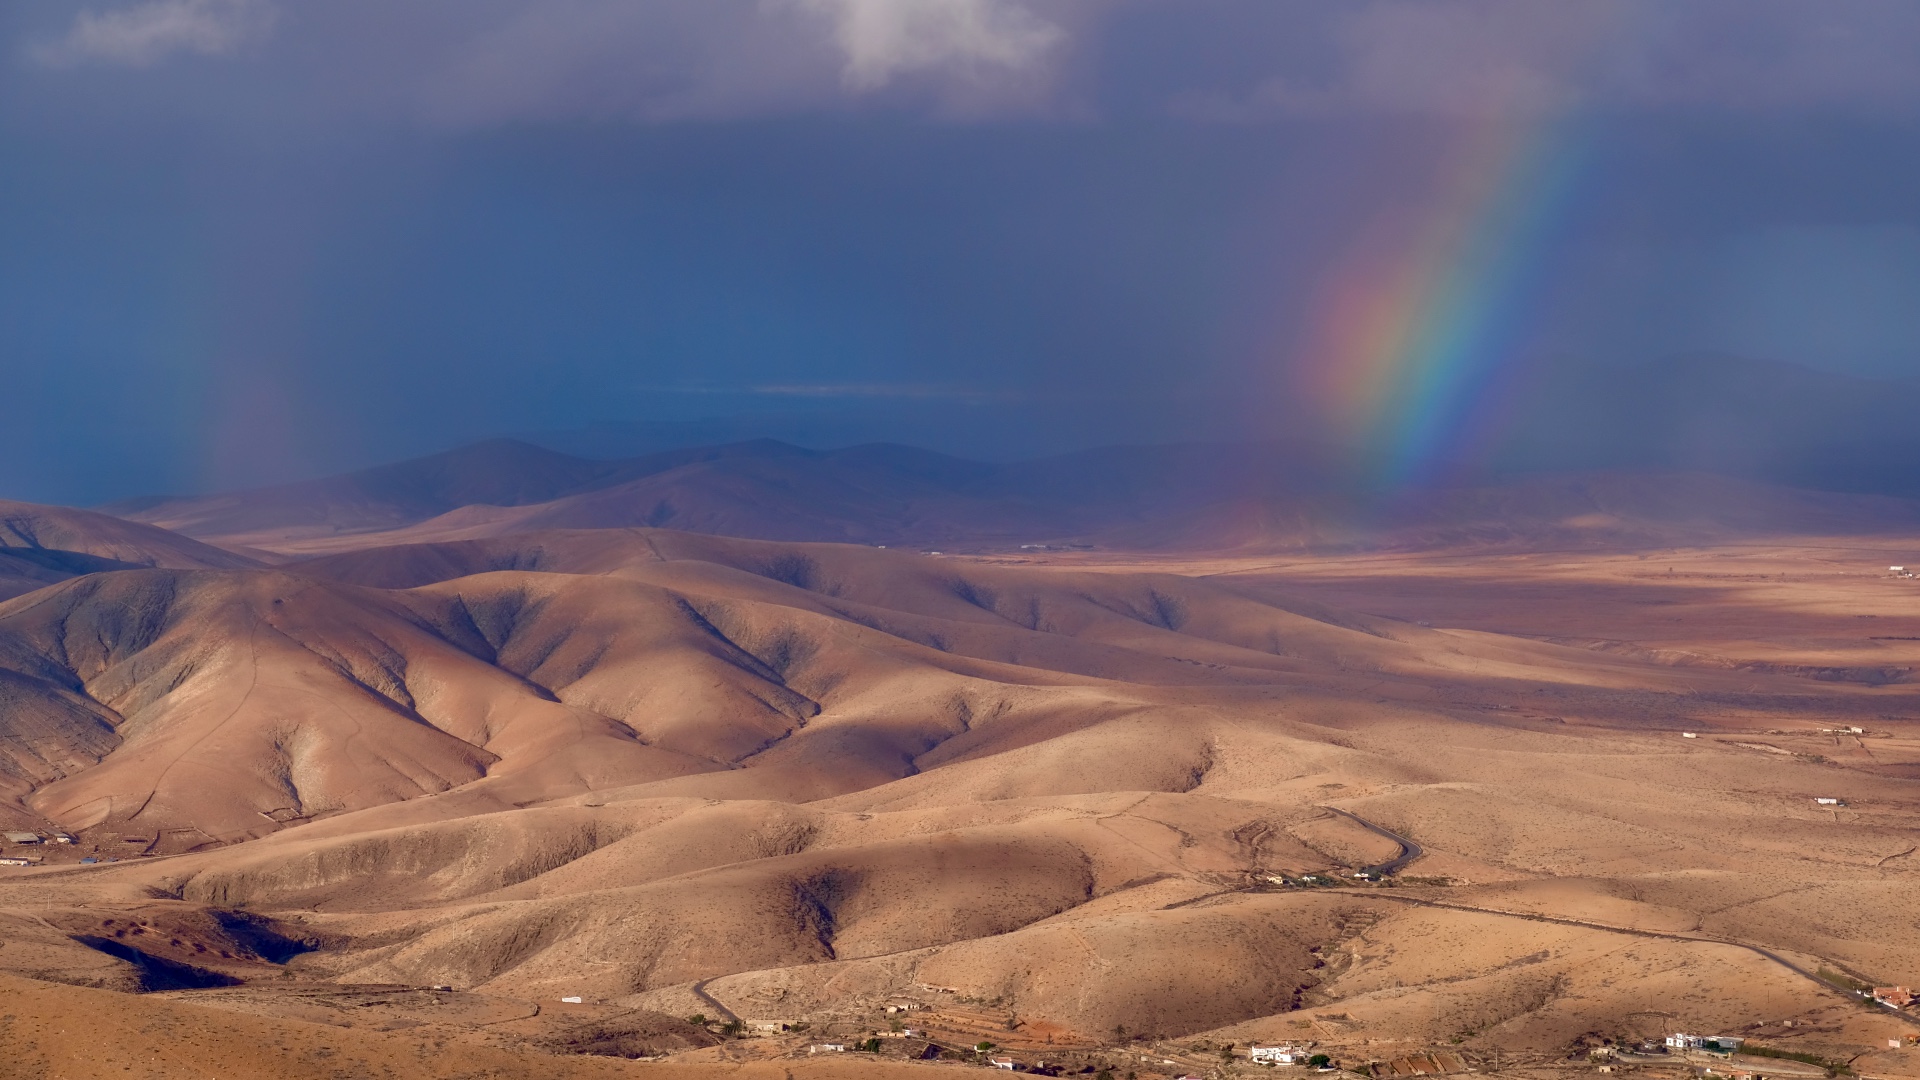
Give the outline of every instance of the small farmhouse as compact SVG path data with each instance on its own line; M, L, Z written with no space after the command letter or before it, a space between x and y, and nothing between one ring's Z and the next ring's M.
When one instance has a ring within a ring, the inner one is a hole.
M1308 1050L1290 1045L1261 1046L1256 1044L1249 1049L1250 1059L1253 1063L1269 1065L1289 1065L1304 1064L1308 1056Z
M1901 985L1891 987L1875 987L1872 991L1873 999L1883 1005L1899 1009L1908 1008L1914 1001L1913 995L1909 988Z

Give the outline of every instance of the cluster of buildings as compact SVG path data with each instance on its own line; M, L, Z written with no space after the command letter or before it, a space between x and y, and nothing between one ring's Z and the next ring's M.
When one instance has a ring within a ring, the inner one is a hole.
M1257 1044L1250 1047L1249 1056L1253 1064L1276 1066L1281 1065L1302 1066L1311 1064L1316 1051L1309 1046L1287 1044L1262 1046Z
M1904 986L1894 986L1890 987L1874 987L1870 995L1875 1002L1894 1009L1907 1009L1914 1003L1914 996L1910 989Z
M1745 1040L1741 1037L1725 1036L1705 1036L1677 1033L1666 1036L1665 1045L1670 1050L1698 1050L1731 1052L1739 1049Z
M37 832L21 830L0 831L0 837L10 844L39 846L46 843L68 845L76 843L76 839L71 835L64 832L53 832L44 836ZM0 857L0 866L35 866L38 860L17 856Z
M37 845L44 842L49 843L69 845L77 842L73 836L64 832L54 832L44 836L38 832L28 831L6 831L0 834L8 843L23 845Z

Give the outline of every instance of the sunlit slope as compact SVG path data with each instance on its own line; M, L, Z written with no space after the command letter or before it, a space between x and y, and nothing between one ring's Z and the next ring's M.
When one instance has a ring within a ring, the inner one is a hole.
M139 1076L148 1080L203 1080L210 1075L311 1080L330 1080L342 1076L402 1076L424 1080L509 1076L519 1080L627 1080L654 1076L666 1080L904 1080L945 1075L937 1066L861 1059L853 1054L831 1061L731 1065L687 1063L644 1065L605 1057L550 1054L531 1048L508 1049L461 1039L454 1024L407 1025L403 1030L351 1029L312 1020L293 1020L155 996L133 997L101 990L0 975L0 1003L9 1018L8 1067L15 1075L61 1077Z
M232 840L271 831L282 822L407 799L480 781L489 796L509 801L718 767L707 744L693 739L689 748L650 744L613 718L562 701L512 667L572 682L577 673L554 671L569 656L530 626L538 658L514 651L513 620L528 596L510 587L472 598L406 598L261 571L226 573L128 571L57 586L0 606L0 661L14 673L15 697L33 700L46 724L95 722L95 740L117 743L96 766L71 770L31 795L32 808L72 829L179 830L168 846ZM765 736L808 707L663 601L657 633L634 647L652 653L672 707ZM475 619L502 635L504 659ZM75 738L74 754L92 745Z
M227 978L450 986L497 1001L574 997L679 1016L725 1007L752 1021L820 1017L930 984L1085 1039L1125 1031L1285 1038L1296 1010L1352 1001L1351 1023L1451 1039L1449 1025L1509 1023L1539 1045L1629 1018L1645 1001L1613 987L1643 970L1690 994L1689 970L1752 977L1749 965L1677 939L1614 941L1606 927L1747 937L1866 971L1920 960L1902 938L1909 800L1895 767L1920 753L1890 734L1851 756L1757 731L1886 721L1909 700L1903 685L1835 682L1799 672L1666 664L1640 655L1371 617L1292 597L1279 579L991 564L864 547L763 542L643 529L557 532L358 552L275 570L111 571L0 603L13 813L102 837L155 836L166 859L11 873L0 881L0 922L15 934L0 963L66 980L138 989L153 971L83 941L131 913L178 927L142 948ZM1412 874L1453 883L1383 891L1275 890L1273 875L1346 874L1399 848L1326 807L1359 812L1425 846ZM1575 919L1523 953L1496 913L1409 916L1395 895ZM265 917L303 949L204 961L194 947L234 951L233 911ZM1391 949L1398 935L1451 948L1472 990ZM1853 803L1843 820L1810 800L1839 787ZM1800 891L1823 905L1817 923L1791 917ZM1392 1019L1399 999L1422 1002L1418 1021ZM1915 634L1889 617L1874 634Z
M1140 687L1253 688L1277 683L1362 686L1385 674L1467 669L1524 677L1553 647L1459 641L1416 628L1173 576L1077 573L969 566L862 548L759 543L655 532L570 535L481 559L427 553L430 560L604 570L597 574L496 570L396 592L278 571L120 571L69 582L0 605L0 686L15 703L11 791L23 805L71 829L177 830L162 846L175 850L263 834L282 824L474 785L463 797L499 805L648 781L685 793L817 798L865 789L961 759L1051 738L1149 707ZM398 570L362 566L373 579L413 578L420 548L392 552Z

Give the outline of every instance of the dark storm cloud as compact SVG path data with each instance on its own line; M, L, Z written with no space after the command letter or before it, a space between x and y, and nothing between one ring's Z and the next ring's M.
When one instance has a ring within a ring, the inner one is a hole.
M1043 449L1047 434L1075 440L1267 435L1323 277L1358 231L1428 196L1461 132L1492 121L1589 145L1590 173L1538 272L1548 279L1525 349L1617 361L1714 348L1857 371L1911 373L1920 354L1920 212L1917 208L1920 9L1905 1L1647 0L716 0L101 0L0 7L0 341L7 391L0 413L0 494L73 499L268 479L421 451L494 432L834 400L926 409L926 441L987 454Z

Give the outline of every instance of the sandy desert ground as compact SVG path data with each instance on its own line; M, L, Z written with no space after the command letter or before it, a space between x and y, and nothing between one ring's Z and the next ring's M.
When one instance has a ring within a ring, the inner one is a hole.
M1154 1078L1243 1070L1250 1042L1310 1042L1341 1064L1387 1075L1455 1066L1528 1075L1591 1070L1590 1049L1679 1031L1732 1035L1876 1076L1920 1075L1916 1020L1864 1005L1844 987L1918 981L1920 583L1885 568L1920 560L1920 539L1749 539L1681 549L1460 547L1399 552L1214 556L1021 551L955 556L624 528L527 532L434 544L364 547L270 568L172 553L56 582L0 603L0 812L7 828L71 832L76 844L5 844L0 872L0 1022L17 1076L878 1076L983 1067L982 1040L1029 1066ZM1378 881L1352 876L1403 851L1364 821L1417 846L1418 857ZM1673 1076L1692 1065L1671 1057L1616 1067ZM1768 1076L1826 1070L1769 1058ZM874 1038L879 1052L808 1050Z

